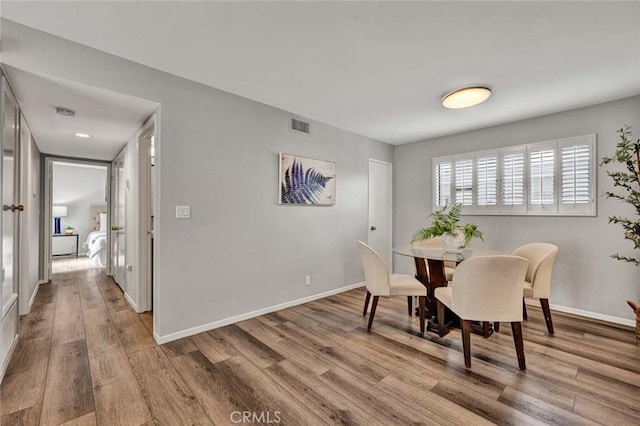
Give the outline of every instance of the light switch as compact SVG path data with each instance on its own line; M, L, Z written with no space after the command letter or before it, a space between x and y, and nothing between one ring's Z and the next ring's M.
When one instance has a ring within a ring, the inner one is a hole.
M189 219L191 216L190 210L190 206L176 206L176 218L179 219Z

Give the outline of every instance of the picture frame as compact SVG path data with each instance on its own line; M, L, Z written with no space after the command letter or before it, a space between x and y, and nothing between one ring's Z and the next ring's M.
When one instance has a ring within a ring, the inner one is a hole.
M315 159L281 152L279 156L279 204L296 205L329 206L335 205L336 199L336 163L331 161Z

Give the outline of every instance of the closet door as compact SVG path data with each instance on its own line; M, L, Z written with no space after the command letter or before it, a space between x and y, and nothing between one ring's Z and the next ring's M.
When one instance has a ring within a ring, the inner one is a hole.
M0 355L1 369L0 373L4 374L10 353L16 340L18 330L17 305L18 294L15 274L17 261L14 257L15 249L15 237L17 229L17 218L22 206L18 205L15 188L16 184L16 166L17 154L18 122L19 111L15 99L11 93L6 80L2 77L2 98L1 103L2 133L2 139L0 143L2 155L2 209L1 224L2 242L1 249L2 268L0 272L0 302L2 317Z

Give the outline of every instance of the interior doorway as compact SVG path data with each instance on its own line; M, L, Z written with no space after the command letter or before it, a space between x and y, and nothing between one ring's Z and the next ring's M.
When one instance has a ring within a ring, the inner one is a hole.
M46 164L45 207L47 217L45 221L46 226L45 233L48 237L48 244L45 245L48 279L54 274L72 272L80 270L102 269L106 275L110 264L109 226L110 218L109 174L111 169L108 163L70 158L47 158Z

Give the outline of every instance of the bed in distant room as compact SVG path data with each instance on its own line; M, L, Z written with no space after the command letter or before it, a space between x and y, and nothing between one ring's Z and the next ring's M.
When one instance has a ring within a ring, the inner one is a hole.
M87 255L93 262L96 266L106 266L107 260L107 218L106 207L103 206L99 207L91 207L91 221L94 230L89 233L86 241L86 245L88 249Z

